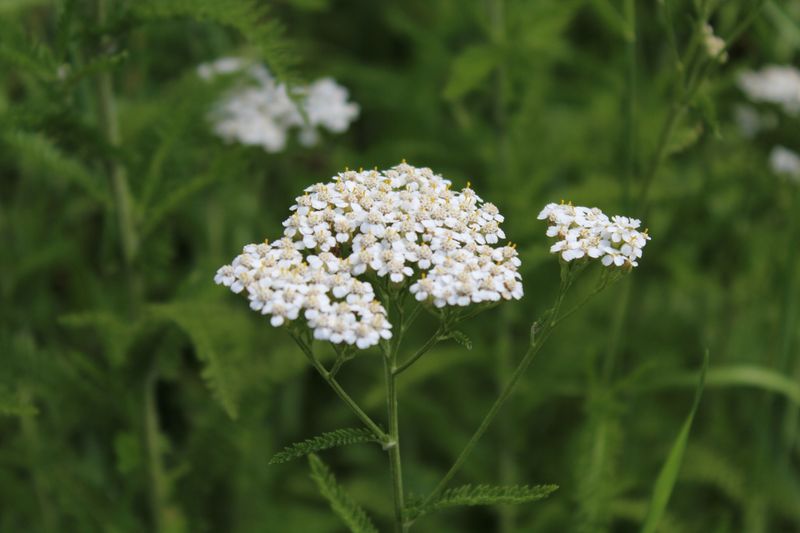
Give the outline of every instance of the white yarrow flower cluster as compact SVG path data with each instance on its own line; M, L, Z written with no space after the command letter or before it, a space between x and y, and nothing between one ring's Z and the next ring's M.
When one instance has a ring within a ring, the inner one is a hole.
M343 261L329 253L305 256L296 249L294 240L285 238L270 244L252 244L245 246L242 253L233 260L232 264L221 267L214 278L215 282L230 287L235 294L246 290L252 309L271 316L270 323L276 327L303 316L317 339L353 345L363 349L378 343L381 338L391 338L391 325L387 320L385 308L376 300L371 284L354 279L344 266Z
M771 151L769 157L770 168L777 174L783 175L796 181L800 179L800 154L782 146L775 146Z
M211 63L198 66L198 74L202 79L210 80L220 75L243 74L246 82L231 89L217 104L210 114L215 133L225 141L260 146L266 151L274 153L284 149L293 130L299 130L298 139L304 146L311 146L319 140L319 128L335 133L343 133L359 113L359 105L348 101L348 91L330 78L319 79L307 86L289 86L276 80L264 66L239 58L223 58Z
M566 261L578 260L585 257L601 260L602 264L609 267L638 267L638 260L642 255L642 249L650 238L646 231L637 231L641 224L639 220L621 216L614 216L610 218L599 209L563 204L549 203L538 215L539 220L548 220L547 236L557 238L557 242L552 245L550 251L559 255Z
M469 186L461 191L451 190L451 183L427 168L417 168L404 163L385 171L346 171L337 175L332 182L310 185L291 208L292 215L284 221L284 238L272 245L249 245L233 263L220 269L215 280L237 292L247 289L253 309L272 315L273 326L298 318L302 310L316 338L368 347L391 335L384 307L376 300L370 282L357 280L357 276L374 275L410 291L417 300L439 308L522 298L523 290L518 268L520 263L515 247L497 245L506 236L500 226L504 219L495 205L483 202ZM299 290L313 281L313 306L309 304L308 293Z
M800 72L796 67L771 65L766 67L759 71L747 71L740 74L738 78L738 84L741 89L752 101L779 104L787 114L793 115L800 112Z

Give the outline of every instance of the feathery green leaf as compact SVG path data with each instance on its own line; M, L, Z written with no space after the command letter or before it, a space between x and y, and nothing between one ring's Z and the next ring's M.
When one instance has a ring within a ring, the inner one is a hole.
M363 509L356 504L343 490L337 483L335 478L331 471L317 455L311 453L308 457L311 470L311 476L317 485L322 495L330 504L333 510L345 523L352 533L378 533L377 529Z
M303 456L314 452L341 446L358 443L373 442L379 443L380 441L368 428L344 428L325 433L303 441L292 444L284 448L284 450L274 455L269 462L269 464L283 463Z
M240 32L249 43L256 46L274 74L282 79L287 76L291 61L287 51L288 45L284 37L283 27L269 11L264 3L251 0L143 0L135 3L132 8L134 16L143 21L166 18L189 17L198 20L206 20L234 28Z
M493 505L502 504L520 504L543 499L558 489L558 485L539 485L533 486L523 485L494 486L482 484L477 486L467 485L446 490L439 497L424 505L421 502L417 504L413 503L409 505L409 516L413 518L448 507L459 506Z

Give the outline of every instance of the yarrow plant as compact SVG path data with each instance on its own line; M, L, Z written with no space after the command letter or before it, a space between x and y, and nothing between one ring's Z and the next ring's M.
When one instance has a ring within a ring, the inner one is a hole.
M637 265L649 235L638 231L639 221L625 217L608 217L598 209L548 204L538 217L548 221L547 235L560 239L551 249L563 259L561 285L555 304L532 328L530 347L485 418L446 475L427 498L406 502L402 475L396 379L441 340L452 339L471 348L467 335L455 328L459 322L500 302L521 299L523 292L518 253L515 245L500 243L506 238L499 209L476 194L470 185L456 191L451 182L427 168L418 168L404 163L387 170L345 170L327 182L309 186L290 208L281 239L248 245L232 262L218 270L214 281L248 297L251 309L269 317L271 325L286 328L312 365L367 428L337 430L288 447L272 460L279 463L309 453L313 477L348 524L360 524L355 530L374 531L368 517L332 485L333 476L314 453L338 445L375 441L387 451L393 484L395 530L407 531L420 516L446 506L527 502L546 497L557 486L467 487L447 489L448 482L458 472L534 357L562 317L559 308L573 280L588 262L582 259L599 259L603 265L623 275ZM356 351L378 346L383 354L389 431L382 429L339 384L335 376ZM436 318L440 325L429 340L401 361L400 351L404 335L423 309ZM330 369L319 360L313 341L330 342L338 356Z
M331 78L321 78L306 86L290 86L276 80L264 66L242 58L229 57L200 65L197 70L199 76L207 81L223 75L239 77L240 83L226 93L209 115L215 133L225 141L260 146L267 152L279 152L285 149L292 130L299 130L298 139L303 146L311 146L317 143L320 137L319 130L324 129L334 133L344 133L359 114L359 105L348 100L348 91Z

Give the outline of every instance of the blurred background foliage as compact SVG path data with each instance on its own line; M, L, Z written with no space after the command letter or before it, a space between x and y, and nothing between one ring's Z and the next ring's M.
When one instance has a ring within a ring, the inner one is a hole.
M470 352L452 342L441 344L401 379L401 420L406 486L417 495L430 491L466 441L527 345L531 319L549 306L558 286L558 268L536 215L544 203L564 199L616 213L643 215L653 237L638 270L567 320L553 336L459 478L460 483L557 483L561 488L548 499L525 506L443 511L414 526L421 531L637 531L644 518L655 478L688 411L705 348L712 354L707 384L672 499L659 532L762 533L800 531L800 357L798 353L798 185L772 174L766 160L773 144L800 147L798 119L779 115L777 127L751 140L741 134L732 116L744 99L734 82L741 69L800 61L800 2L750 0L551 0L257 1L239 0L3 0L0 4L0 472L0 531L138 531L335 532L343 527L317 494L303 460L268 467L269 458L286 444L356 423L285 335L211 279L246 244L278 235L292 199L306 186L348 167L430 166L462 187L468 181L506 216L505 231L521 250L526 296L464 325L475 347ZM361 116L344 136L328 136L315 148L292 145L279 155L214 139L204 117L225 83L205 83L196 76L197 64L231 54L259 58L284 80L334 76L361 106ZM391 497L385 456L377 445L361 444L324 453L341 482L383 528L389 524ZM707 78L684 103L674 54L688 50L707 17L723 39L735 34L726 63L707 67ZM347 365L340 379L371 414L383 415L380 356L370 351ZM660 159L658 136L677 105L680 111ZM434 327L422 322L411 340L421 344ZM646 208L639 196L651 171L653 179ZM587 279L572 294L576 302L591 289Z

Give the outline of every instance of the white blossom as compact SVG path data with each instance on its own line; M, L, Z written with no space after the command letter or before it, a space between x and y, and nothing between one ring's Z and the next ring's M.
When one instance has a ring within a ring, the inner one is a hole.
M346 171L338 174L332 181L309 186L290 208L291 214L284 222L284 238L272 244L248 245L234 261L218 270L215 281L238 293L246 290L253 309L270 315L273 326L304 317L316 338L365 348L392 336L385 309L376 298L372 284L356 277L370 274L384 279L400 290L408 290L417 300L437 307L470 305L476 303L518 299L523 296L518 253L513 245L493 245L506 236L500 226L503 218L496 206L482 201L469 186L461 191L452 190L450 182L427 168L417 168L404 163L385 171Z
M229 57L198 66L198 75L205 80L210 80L220 75L238 75L242 77L242 82L230 89L215 106L209 115L215 133L225 141L260 146L267 152L279 152L285 148L292 131L298 130L298 139L304 146L311 146L318 141L320 128L335 133L343 133L359 115L359 105L348 101L348 91L330 78L322 78L306 86L289 86L276 80L264 66L241 58Z
M769 157L770 168L777 174L784 175L796 181L800 179L800 154L782 146L775 146L771 151Z
M550 248L551 253L559 254L564 261L571 261L584 258L599 259L605 267L633 267L638 266L638 260L642 255L642 249L650 238L646 230L641 233L638 229L641 224L639 220L621 216L614 216L610 218L599 209L571 205L550 203L538 215L539 220L548 220L547 236L558 239Z
M752 101L771 103L780 105L786 113L793 115L800 112L800 72L796 67L772 65L764 68L759 71L750 71L742 72L738 78L738 84L741 89Z
M703 27L703 44L709 57L717 60L721 63L727 62L727 53L724 51L726 47L725 41L714 33L713 27L709 24L705 24Z

